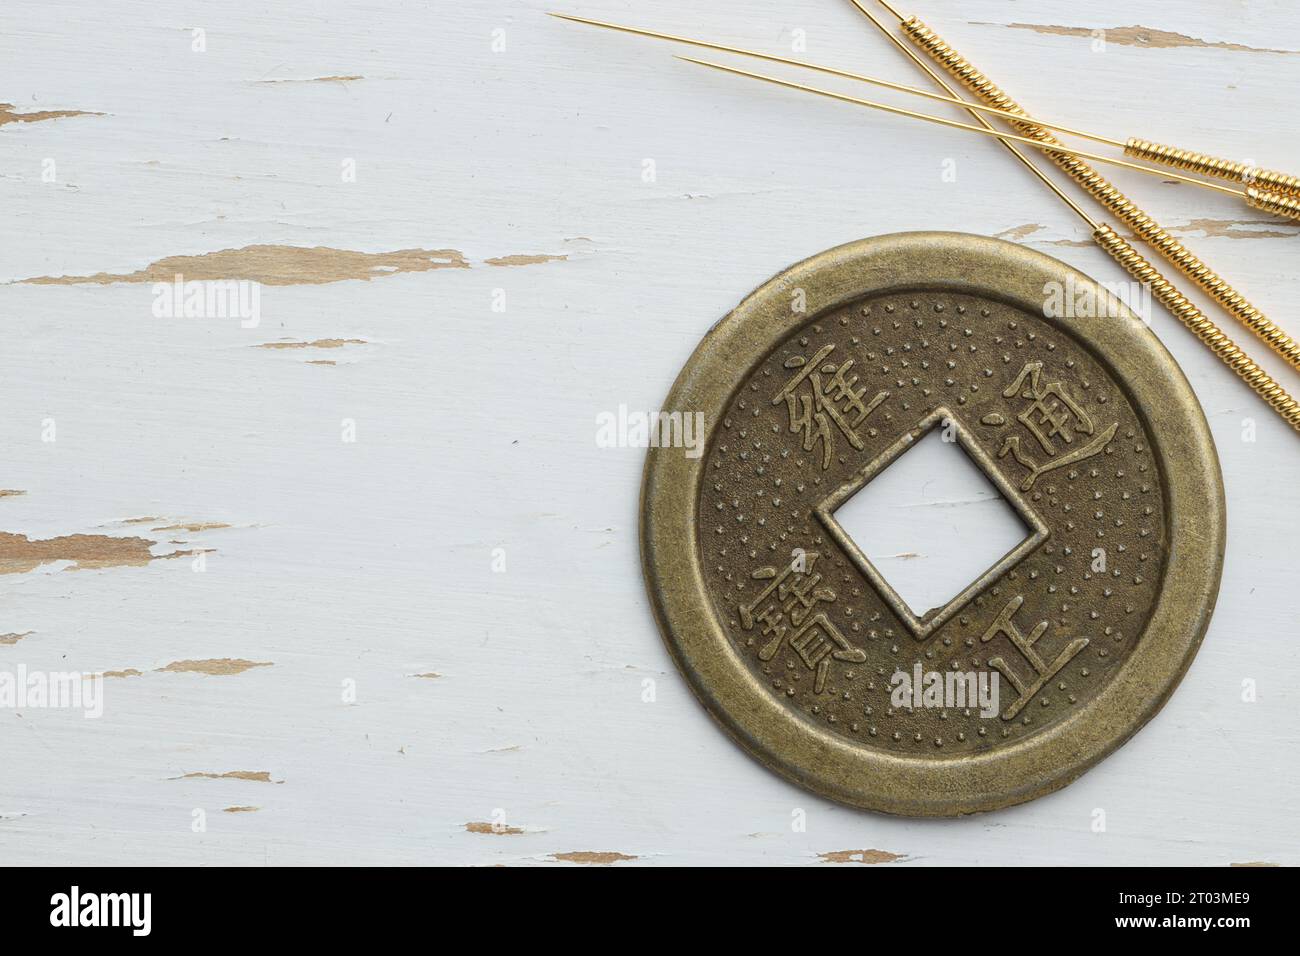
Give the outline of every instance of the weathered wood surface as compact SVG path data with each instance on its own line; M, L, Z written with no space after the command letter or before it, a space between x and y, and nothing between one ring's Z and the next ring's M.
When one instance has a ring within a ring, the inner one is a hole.
M642 592L636 533L641 450L596 448L594 417L621 405L654 410L702 333L755 285L797 259L867 234L938 228L1009 237L1060 257L1104 281L1124 280L1074 218L990 143L716 75L671 60L671 48L549 20L544 2L98 3L9 0L0 11L0 165L3 247L0 449L0 669L107 671L102 719L66 710L0 710L0 860L9 863L861 863L1298 863L1296 529L1300 513L1300 442L1163 311L1153 325L1195 385L1218 443L1228 493L1230 540L1218 611L1200 656L1167 708L1125 748L1063 792L1016 809L960 822L909 822L834 807L776 779L736 749L696 705L662 648ZM914 9L1040 114L1122 136L1142 134L1287 168L1300 152L1292 95L1300 83L1300 23L1283 0L1093 3L930 0ZM786 52L805 37L808 57L916 82L913 72L843 1L557 4L563 9ZM1116 173L1116 179L1294 335L1300 230L1186 186ZM153 283L175 275L262 281L260 320L155 317Z

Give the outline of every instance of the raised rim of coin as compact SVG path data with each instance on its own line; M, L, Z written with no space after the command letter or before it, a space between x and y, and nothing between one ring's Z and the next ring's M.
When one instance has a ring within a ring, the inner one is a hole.
M1126 308L1116 304L1120 318L1076 321L1043 317L1064 335L1086 347L1123 385L1148 431L1163 475L1169 539L1163 586L1147 626L1113 679L1082 707L1034 736L990 752L939 760L904 757L857 745L783 707L744 663L723 628L705 584L699 557L699 492L707 456L690 457L672 449L650 449L640 499L642 560L650 602L671 655L706 709L745 750L780 775L827 798L861 808L914 816L950 816L992 810L1020 803L1062 788L1120 746L1158 712L1186 672L1208 627L1219 586L1225 540L1225 510L1220 466L1204 415L1183 373L1154 334ZM816 317L874 294L921 289L979 294L1042 316L1045 285L1051 282L1093 286L1099 296L1114 301L1095 281L1056 259L1009 242L959 233L919 232L887 235L846 244L801 262L759 287L707 334L685 366L662 408L703 413L709 436L734 394L779 343ZM806 313L792 316L791 295L798 288L806 298Z

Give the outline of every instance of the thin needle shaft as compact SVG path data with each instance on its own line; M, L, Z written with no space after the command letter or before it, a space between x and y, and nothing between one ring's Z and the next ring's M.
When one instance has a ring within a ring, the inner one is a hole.
M811 62L713 42L592 19L550 12L551 17L640 36L692 45L697 47L742 55L777 63L800 67L819 72L886 88L969 109L974 109L1008 120L1025 121L1026 117L988 106L871 76ZM1032 122L1037 125L1071 135L1110 145L1122 150L1128 145L1118 140L1060 124L1051 123L1034 118Z
M1130 274L1148 286L1172 314L1226 364L1296 431L1300 433L1300 402L1293 398L1134 248L1109 226L1094 224L1093 240ZM1172 237L1102 179L1099 184L1108 187L1103 202L1195 282L1213 296L1292 365L1300 369L1300 348ZM920 55L869 12L859 0L849 0L895 47L906 55L941 88L956 97L957 93ZM1016 156L1061 198L1069 203L1069 198L1017 149ZM878 1L902 23L906 22L900 13L885 0ZM970 114L986 127L993 129L982 114L970 109ZM1077 182L1085 183L1074 170L1066 169ZM1095 199L1104 197L1089 188Z
M1139 171L1166 179L1174 179L1230 195L1245 201L1246 194L1226 186L1202 181L1183 175L1106 156L1050 144L1026 137L934 116L823 89L692 57L678 56L682 60L745 77L903 116L1030 146L1049 153L1081 157Z
M1095 231L1100 225L1085 210L1020 149L1013 143L1003 139L1001 143L1019 162ZM961 99L957 91L950 85L913 50L883 24L858 0L850 0L859 11L870 20L891 43L953 98ZM996 130L988 119L975 109L973 103L965 103L966 111L986 129L992 132Z

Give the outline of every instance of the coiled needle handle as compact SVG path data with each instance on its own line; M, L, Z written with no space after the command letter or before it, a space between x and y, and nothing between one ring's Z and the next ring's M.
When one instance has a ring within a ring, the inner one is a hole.
M1111 211L1143 239L1295 368L1300 369L1300 345L1130 199L1083 160L1069 155L1066 147L1044 130L1028 121L1015 124L1028 136L1046 143L1062 145L1062 153L1048 153L1053 161L1100 203ZM984 102L1007 112L1026 114L1021 106L919 19L912 17L901 22L901 31L942 67ZM1287 205L1288 197L1273 193L1266 195L1257 191L1255 201ZM865 14L859 0L850 0ZM881 3L897 15L890 5Z
M1300 403L1262 369L1209 318L1180 292L1146 259L1129 243L1109 226L1101 223L1093 233L1093 240L1133 277L1147 286L1162 304L1272 408L1295 431L1300 432Z
M1300 433L1300 405L1168 280L1126 240L1107 225L1100 224L1054 185L1028 158L1017 152L1021 161L1045 183L1085 221L1092 231L1094 241L1136 279L1149 287L1157 298L1191 331L1258 394L1296 431ZM691 57L679 57L688 62L798 90L911 115L909 111L902 111L879 104L872 104L839 94ZM1043 147L1041 142L1020 137L1000 137L1004 145L1014 150L1013 140ZM938 120L946 125L975 129L952 121Z
M1126 155L1210 177L1232 181L1247 186L1259 186L1266 192L1281 193L1285 195L1300 195L1300 177L1220 158L1207 154L1150 141L1134 136L1122 145ZM888 0L879 0L882 6L903 24L903 30L911 35L909 24L925 27L917 17L907 18ZM1101 139L1118 146L1122 144L1109 138L1092 135L1088 138ZM871 16L857 0L850 0L864 15Z
M1123 148L1126 155L1213 178L1217 178L1292 196L1300 196L1300 177L1216 157L1202 153L1153 142L1136 137L1128 139Z

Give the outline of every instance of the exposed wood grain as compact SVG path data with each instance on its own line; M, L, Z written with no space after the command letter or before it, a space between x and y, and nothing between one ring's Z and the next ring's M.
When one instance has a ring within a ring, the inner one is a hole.
M528 832L522 828L485 822L469 822L464 825L465 831L469 833L494 835L499 836L522 835Z
M0 103L0 126L12 123L32 123L77 116L98 116L104 114L79 110L44 110L17 112L13 103Z
M532 255L516 254L507 256L486 259L485 263L490 266L504 267L537 264L558 261L566 261L568 257L564 255Z
M605 851L572 851L574 852L554 853L551 858L557 861L585 865L607 866L620 862L636 860L636 856L617 852Z
M125 273L102 272L81 276L43 276L19 280L27 284L50 285L172 282L177 275L187 281L245 280L273 286L332 283L352 279L368 280L409 272L424 272L441 269L469 268L469 262L456 250L403 249L385 253L369 253L325 247L305 247L260 244L194 255L169 256L134 271Z
M228 658L218 659L186 660L175 661L157 669L162 672L197 673L215 676L228 676L240 674L252 668L273 666L271 662L262 662Z
M324 76L304 78L277 78L258 80L258 84L315 83L344 83L363 80L364 76L356 75L334 75L332 76Z
M161 558L179 556L178 552L161 555L152 554L151 548L158 542L138 537L123 537L95 534L73 534L34 540L24 535L0 532L0 574L24 573L47 563L67 561L75 569L122 567L139 567Z
M1094 38L1101 34L1107 43L1148 48L1164 49L1186 47L1226 50L1253 53L1294 54L1300 51L1250 46L1231 42L1208 40L1173 31L1136 25L1099 28L1022 23L1012 23L1007 26L1012 29L1028 30L1047 35Z
M218 773L212 772L192 772L184 774L181 779L224 779L243 780L262 783L283 783L284 781L272 780L270 773L266 771L227 771Z
M311 348L330 349L341 348L347 345L362 345L369 344L363 339L353 339L328 338L309 341L281 341L264 343L254 346L258 348L278 350L287 349L300 349Z
M840 864L851 863L870 865L895 862L906 858L901 855L875 849L834 851L818 854L823 862Z

